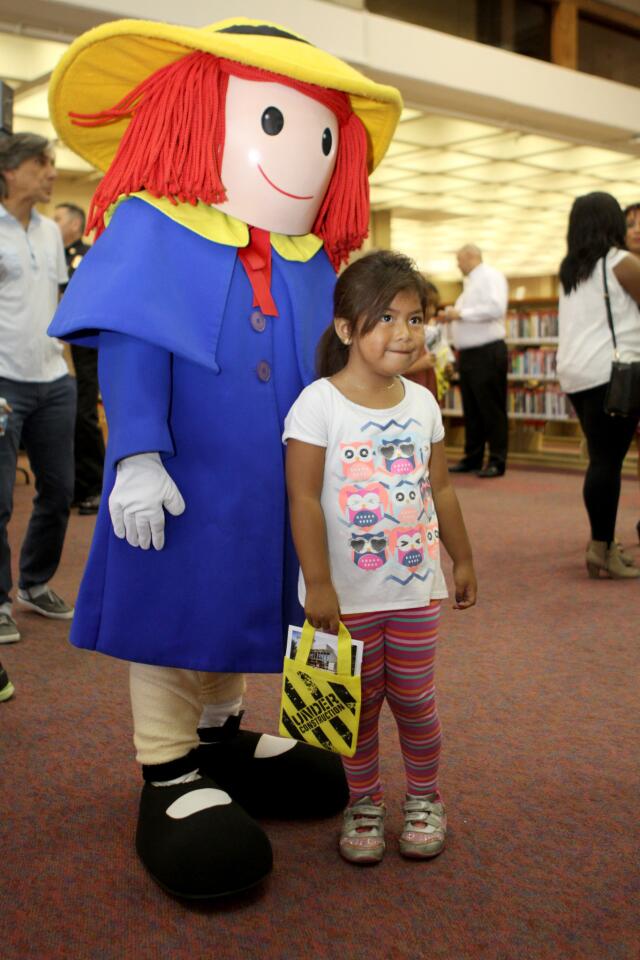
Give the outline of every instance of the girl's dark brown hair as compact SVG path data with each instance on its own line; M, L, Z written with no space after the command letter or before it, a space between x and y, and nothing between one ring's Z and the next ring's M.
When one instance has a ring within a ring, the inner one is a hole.
M412 260L405 255L381 249L361 257L344 270L338 278L334 292L334 317L349 321L351 338L356 332L360 337L370 332L398 293L407 290L414 290L419 297L422 310L426 310L428 295L427 283ZM348 357L348 347L338 338L333 321L324 332L319 343L316 356L316 366L319 377L328 377L336 373L346 365Z

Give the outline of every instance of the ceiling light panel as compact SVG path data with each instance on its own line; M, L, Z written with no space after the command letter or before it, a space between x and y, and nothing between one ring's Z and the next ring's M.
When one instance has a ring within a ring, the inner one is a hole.
M619 181L640 181L640 160L630 160L627 155L624 162L597 166L587 171L601 178Z
M403 189L419 193L436 193L453 192L462 182L454 177L443 175L423 175L421 176L409 177L403 181Z
M412 108L404 107L401 113L400 122L402 122L417 118L422 116L422 111Z
M523 202L533 202L533 198L537 195L532 190L516 185L506 185L492 184L490 196L499 201L510 201L520 200ZM455 196L461 198L471 200L487 200L487 187L483 184L476 184L469 182L461 185L455 188Z
M395 166L405 170L433 174L453 171L464 167L476 165L480 162L477 157L473 157L453 150L423 150L418 153L413 153L407 156L396 159Z
M640 184L627 182L617 183L618 182L607 181L598 186L596 189L610 194L616 198L622 207L627 206L628 204L640 201ZM578 188L572 188L566 192L571 194L571 201L575 197L581 196L592 191Z
M512 205L526 209L540 209L541 207L549 209L564 209L569 202L570 204L570 199L565 192L537 190L524 188L522 195L507 198Z
M520 133L515 131L509 131L487 139L483 138L463 144L465 152L490 159L503 160L516 160L552 150L563 149L567 147L567 142L536 135Z
M484 163L459 170L456 174L462 178L489 183L505 183L517 180L522 180L531 176L533 172L531 168L523 164L510 161L496 161L488 163Z
M372 186L370 189L370 200L372 205L394 201L400 202L407 199L409 195L401 190L394 189L383 186Z
M570 171L579 172L591 167L595 167L600 164L609 164L626 160L627 156L614 151L586 146L580 146L529 157L527 163L556 171ZM592 172L597 173L597 169Z
M23 117L46 120L49 116L47 90L46 86L42 88L39 87L14 102L14 113Z
M50 72L55 66L67 48L67 44L50 41L39 40L13 34L0 33L0 77L22 81L31 81Z
M50 120L46 119L38 119L23 117L19 115L14 115L13 122L13 129L15 133L25 133L23 132L35 133L52 141L56 140L57 134Z
M370 184L378 186L387 184L406 178L411 175L407 171L387 164L381 164L369 177Z
M456 204L456 199L450 195L442 194L423 194L419 195L413 194L408 194L405 198L404 205L416 210L435 210L448 208L452 203ZM457 201L458 205L462 205L462 201Z
M398 125L394 138L400 142L408 143L431 147L441 147L466 141L476 138L499 132L499 128L492 127L454 118L428 115L423 117L405 122Z
M55 164L57 169L62 171L75 173L86 172L91 172L94 168L83 159L68 148L61 144L55 145Z
M573 187L585 188L584 192L589 192L589 190L603 188L603 181L593 176L582 174L555 172L550 172L543 175L530 177L522 181L521 185L544 191L568 191Z

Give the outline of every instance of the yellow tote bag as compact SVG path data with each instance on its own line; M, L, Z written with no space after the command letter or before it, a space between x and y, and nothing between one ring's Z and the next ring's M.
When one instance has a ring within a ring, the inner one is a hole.
M315 630L306 620L294 659L285 656L279 728L280 734L349 757L353 756L356 750L361 704L361 677L351 673L351 635L341 622L337 640L337 672L308 664Z

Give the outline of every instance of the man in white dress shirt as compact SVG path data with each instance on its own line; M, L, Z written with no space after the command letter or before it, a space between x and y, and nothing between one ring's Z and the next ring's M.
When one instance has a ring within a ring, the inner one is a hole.
M0 437L0 643L11 643L21 638L11 614L11 561L7 530L12 511L17 458L20 441L26 450L36 479L36 495L28 528L20 553L17 604L52 619L71 619L74 610L48 587L60 561L70 510L74 481L73 443L76 401L75 381L70 377L60 343L48 336L46 331L58 304L60 286L68 280L61 234L54 221L39 214L33 205L49 202L56 173L50 143L44 138L31 133L0 134L0 395L8 401L10 411L4 435Z
M505 319L508 297L507 279L498 270L483 263L481 250L475 244L466 244L457 253L458 265L464 277L464 288L454 307L447 307L440 317L451 325L453 343L458 352L458 368L465 424L465 450L463 459L450 468L451 472L474 472L481 478L491 478L503 475L506 468L508 425L506 408L507 394L507 350L505 342ZM487 465L483 467L486 444L489 452Z

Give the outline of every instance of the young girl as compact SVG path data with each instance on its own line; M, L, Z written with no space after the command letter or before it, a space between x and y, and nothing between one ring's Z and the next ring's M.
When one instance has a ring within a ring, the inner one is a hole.
M301 566L300 597L308 620L315 628L336 633L341 619L355 638L363 641L362 706L357 753L344 761L351 801L345 813L340 843L340 855L354 863L376 863L384 854L384 807L378 760L378 717L385 696L397 722L407 779L404 828L400 840L400 853L415 858L435 857L444 847L447 818L437 785L440 733L434 693L434 654L441 599L448 596L438 558L440 536L452 558L457 610L472 606L476 599L476 582L470 547L458 502L449 480L444 449L442 420L436 400L428 390L400 376L411 366L424 342L423 327L427 297L425 282L409 258L382 250L357 260L339 277L334 294L334 322L322 338L319 349L319 379L303 391L287 416L283 438L287 444L287 479L293 535Z
M446 338L446 325L439 323L436 319L440 298L438 289L431 281L425 281L427 293L427 304L425 312L424 335L424 347L419 353L418 358L405 373L406 378L429 388L441 406L445 394L449 388L453 372L454 354Z

